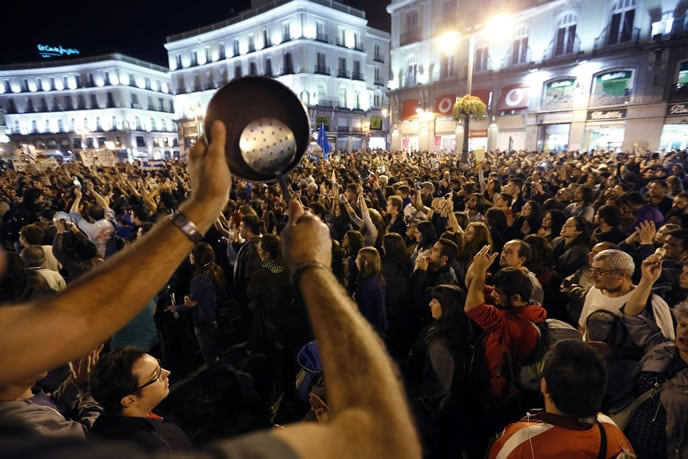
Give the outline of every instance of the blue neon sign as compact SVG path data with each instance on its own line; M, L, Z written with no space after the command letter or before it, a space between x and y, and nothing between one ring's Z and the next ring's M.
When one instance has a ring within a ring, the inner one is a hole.
M45 58L60 57L64 56L79 55L80 51L76 49L72 48L64 48L60 45L58 46L54 46L39 44L37 44L37 47L40 57Z

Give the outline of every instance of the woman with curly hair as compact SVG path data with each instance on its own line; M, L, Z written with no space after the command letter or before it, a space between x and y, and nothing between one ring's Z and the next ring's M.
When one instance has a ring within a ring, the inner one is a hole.
M492 247L492 240L490 231L486 224L482 222L472 222L467 225L464 235L464 244L461 252L460 259L466 268L472 261L475 255L483 246L488 245Z

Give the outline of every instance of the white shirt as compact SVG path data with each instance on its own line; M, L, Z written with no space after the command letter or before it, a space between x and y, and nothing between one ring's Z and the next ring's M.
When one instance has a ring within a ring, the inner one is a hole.
M605 310L619 316L621 315L620 309L627 303L630 298L635 287L623 296L617 297L610 297L603 294L601 290L593 286L586 295L584 305L579 320L579 326L585 327L587 317L593 312L599 310ZM655 320L663 335L667 338L673 340L675 339L675 332L671 313L668 304L658 295L652 294L651 303Z

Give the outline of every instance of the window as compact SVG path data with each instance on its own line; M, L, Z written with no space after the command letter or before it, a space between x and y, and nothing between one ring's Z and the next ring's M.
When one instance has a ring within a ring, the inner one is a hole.
M150 78L145 78L145 88L149 90L153 88L151 88L151 83Z
M136 94L132 94L131 96L131 100L132 108L140 108L138 97L138 95Z
M542 108L547 109L568 108L572 106L574 95L577 88L577 81L572 78L566 78L552 81L544 85L544 91L542 101Z
M633 37L633 29L635 13L635 0L618 0L614 5L611 21L609 28L608 40L607 44L610 45L631 41Z
M376 107L380 107L381 105L381 96L378 94L374 94L373 99L373 106Z
M442 79L454 77L455 73L455 56L451 55L452 56L443 56L442 58L440 72L440 76Z
M677 88L681 88L688 85L688 60L687 60L680 63L676 81Z
M147 99L148 105L148 110L152 110L151 111L155 109L154 107L153 98L152 96L148 96L148 101Z
M667 12L663 13L661 21L652 22L651 35L654 37L659 35L663 35L670 34L672 31L674 23L673 12Z
M489 64L489 50L486 44L480 44L476 49L474 55L474 71L479 72L488 70Z
M606 72L595 77L593 83L593 105L607 105L622 104L629 101L632 92L633 82L633 72L629 70L621 70L617 71Z
M291 40L290 26L289 23L283 23L282 26L282 40L283 42Z
M271 77L273 76L273 72L271 58L266 56L264 64L264 74Z
M511 52L512 53L511 60L511 65L515 65L524 64L528 62L528 29L525 27L520 27L517 31L517 33L513 42Z
M576 24L577 20L576 16L571 13L568 13L561 17L558 22L557 34L555 43L554 56L559 56L569 54L575 52L576 30Z
M384 83L382 81L381 72L379 67L376 67L374 70L374 83L376 84L380 84Z
M239 40L235 39L233 42L233 56L239 56L240 52L240 45Z
M317 23L316 21L316 40L318 41L327 42L328 38L325 32L325 24L322 22L318 21Z
M329 72L326 66L326 55L323 53L317 53L316 58L316 66L315 73L325 74L329 74Z
M224 44L225 43L220 43L218 49L218 59L220 60L224 60L226 57L226 50Z
M340 88L339 91L338 96L339 94L338 103L338 107L342 108L346 108L347 106L347 92L345 88Z
M419 40L418 11L411 11L406 14L404 23L404 27L400 37L400 45L404 45L406 44L415 42Z
M341 77L348 77L347 68L346 58L339 58L338 61L338 76Z
M317 88L317 104L320 105L324 105L326 101L327 97L327 95L326 90L324 85L319 85Z
M359 110L361 109L360 104L360 94L359 92L355 92L354 95L354 108L355 110Z
M283 58L283 74L293 74L294 72L293 58L291 53L285 53L284 57Z
M108 91L106 97L107 102L106 105L107 108L115 108L116 106L113 94L112 92Z
M239 64L235 66L234 71L234 78L241 78L242 76L242 68L240 64Z
M417 66L415 56L412 56L408 58L406 70L406 85L415 85L417 80Z
M262 33L263 37L263 46L265 47L269 47L272 45L268 30L269 29L263 29Z
M249 75L254 76L255 76L258 74L256 62L250 62L249 65Z
M248 52L254 52L255 50L255 39L253 34L249 34L247 39L248 41Z
M361 65L360 61L354 61L353 64L353 79L360 80L364 80L363 73L362 75L361 69Z
M383 58L382 60L380 45L379 44L375 44L374 47L374 61L383 62Z

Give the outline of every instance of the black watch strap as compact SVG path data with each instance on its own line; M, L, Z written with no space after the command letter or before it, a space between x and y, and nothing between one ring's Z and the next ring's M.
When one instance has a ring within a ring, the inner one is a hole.
M181 212L175 209L169 217L173 224L193 242L195 243L202 242L203 236L198 229L196 225L192 222Z

